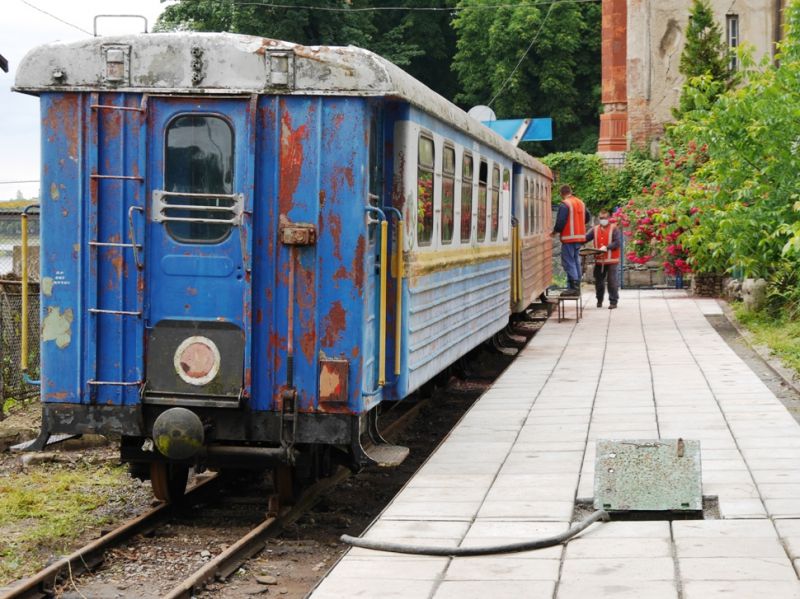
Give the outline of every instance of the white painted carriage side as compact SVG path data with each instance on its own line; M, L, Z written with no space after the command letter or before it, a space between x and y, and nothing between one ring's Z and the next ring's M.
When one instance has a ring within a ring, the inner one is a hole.
M77 42L47 44L31 50L20 64L15 83L15 90L29 93L104 90L144 93L317 95L389 97L404 100L518 162L550 176L548 168L469 116L462 110L385 59L367 50L355 47L305 46L260 37L223 33L180 32L92 38ZM110 81L107 76L108 49L120 49L128 53L121 81ZM201 81L192 80L199 70ZM193 70L193 61L201 64Z
M511 199L511 185L508 191L502 191L502 174L504 169L512 170L512 163L496 161L482 154L478 142L468 149L441 134L432 132L411 121L400 121L395 126L394 140L395 146L394 205L400 197L406 226L405 237L405 250L423 253L444 250L453 250L492 246L502 246L510 244ZM430 243L425 245L417 244L419 141L421 134L433 140L435 149L433 194L434 198L433 217L433 235ZM456 150L454 209L455 224L452 243L442 243L441 238L443 155L445 144ZM461 188L463 169L462 159L466 149L474 159L472 190L472 226L470 242L460 242ZM483 159L487 164L488 172L485 240L477 242L478 197L480 164ZM491 241L490 232L492 215L491 188L492 169L496 164L501 172L498 235L496 240Z
M408 355L409 389L415 389L506 325L510 314L509 302L510 290L510 255L494 261L465 265L409 280L409 295L407 324L408 334Z

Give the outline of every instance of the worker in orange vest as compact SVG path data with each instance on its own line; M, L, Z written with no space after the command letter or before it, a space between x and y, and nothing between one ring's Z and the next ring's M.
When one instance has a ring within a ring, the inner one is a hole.
M559 206L552 236L559 235L562 244L561 253L561 262L568 279L568 289L561 295L580 296L581 264L579 252L586 239L586 228L591 216L583 201L574 195L569 185L562 185L559 191L563 202Z
M609 295L609 309L616 309L619 297L619 268L622 236L615 223L610 223L609 210L600 210L599 215L599 224L591 229L586 236L586 241L593 241L595 249L604 251L595 256L594 276L597 302L597 308L602 307L605 293L605 288L607 283Z

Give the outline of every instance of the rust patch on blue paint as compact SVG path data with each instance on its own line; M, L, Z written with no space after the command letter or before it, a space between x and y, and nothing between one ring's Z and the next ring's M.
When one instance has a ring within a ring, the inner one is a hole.
M293 196L297 188L301 176L304 157L303 142L309 137L309 130L308 125L304 124L293 130L291 116L285 103L282 99L282 111L280 155L279 207L282 215L287 215L292 205Z
M346 329L346 313L340 301L336 300L332 304L330 309L324 319L323 324L324 335L321 340L321 345L328 348L332 347L341 337L342 332Z

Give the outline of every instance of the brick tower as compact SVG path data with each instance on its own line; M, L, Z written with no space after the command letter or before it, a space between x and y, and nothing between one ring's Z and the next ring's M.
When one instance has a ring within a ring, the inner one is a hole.
M628 117L627 108L627 0L602 0L602 95L603 113L600 117L600 130L598 146L598 153L609 163L621 163L624 159L624 154L627 149Z

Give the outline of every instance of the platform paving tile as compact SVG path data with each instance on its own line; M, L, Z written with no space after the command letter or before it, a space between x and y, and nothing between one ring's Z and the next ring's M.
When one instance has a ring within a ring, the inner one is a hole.
M797 582L797 576L791 563L785 554L780 558L757 557L740 558L736 557L724 557L678 558L681 578L684 581L707 580L778 581Z
M531 581L527 580L515 581L476 580L470 581L452 581L448 580L441 583L436 590L433 599L516 599L524 598L529 599L550 599L554 594L555 583L551 581Z
M792 519L775 519L775 526L782 540L791 559L796 560L800 560L800 519L794 518Z
M762 581L689 581L683 584L683 599L800 599L800 586L795 582Z
M440 449L421 469L367 532L370 537L444 546L474 546L522 541L554 535L567 528L575 497L592 498L596 439L684 438L701 440L704 494L718 495L722 519L695 521L618 521L593 525L569 544L543 550L475 558L422 558L351 549L312 597L498 598L509 597L656 599L771 598L800 599L800 467L800 427L758 377L747 368L708 323L704 314L720 314L716 301L691 299L679 291L623 291L619 311L595 310L590 302L581 323L549 321L514 363L457 426Z
M425 581L412 580L402 577L402 571L398 571L398 577L393 579L354 579L332 578L332 574L325 578L313 593L313 599L363 599L374 599L378 596L382 599L429 599L437 584L435 580ZM334 568L334 572L340 567L341 563Z

